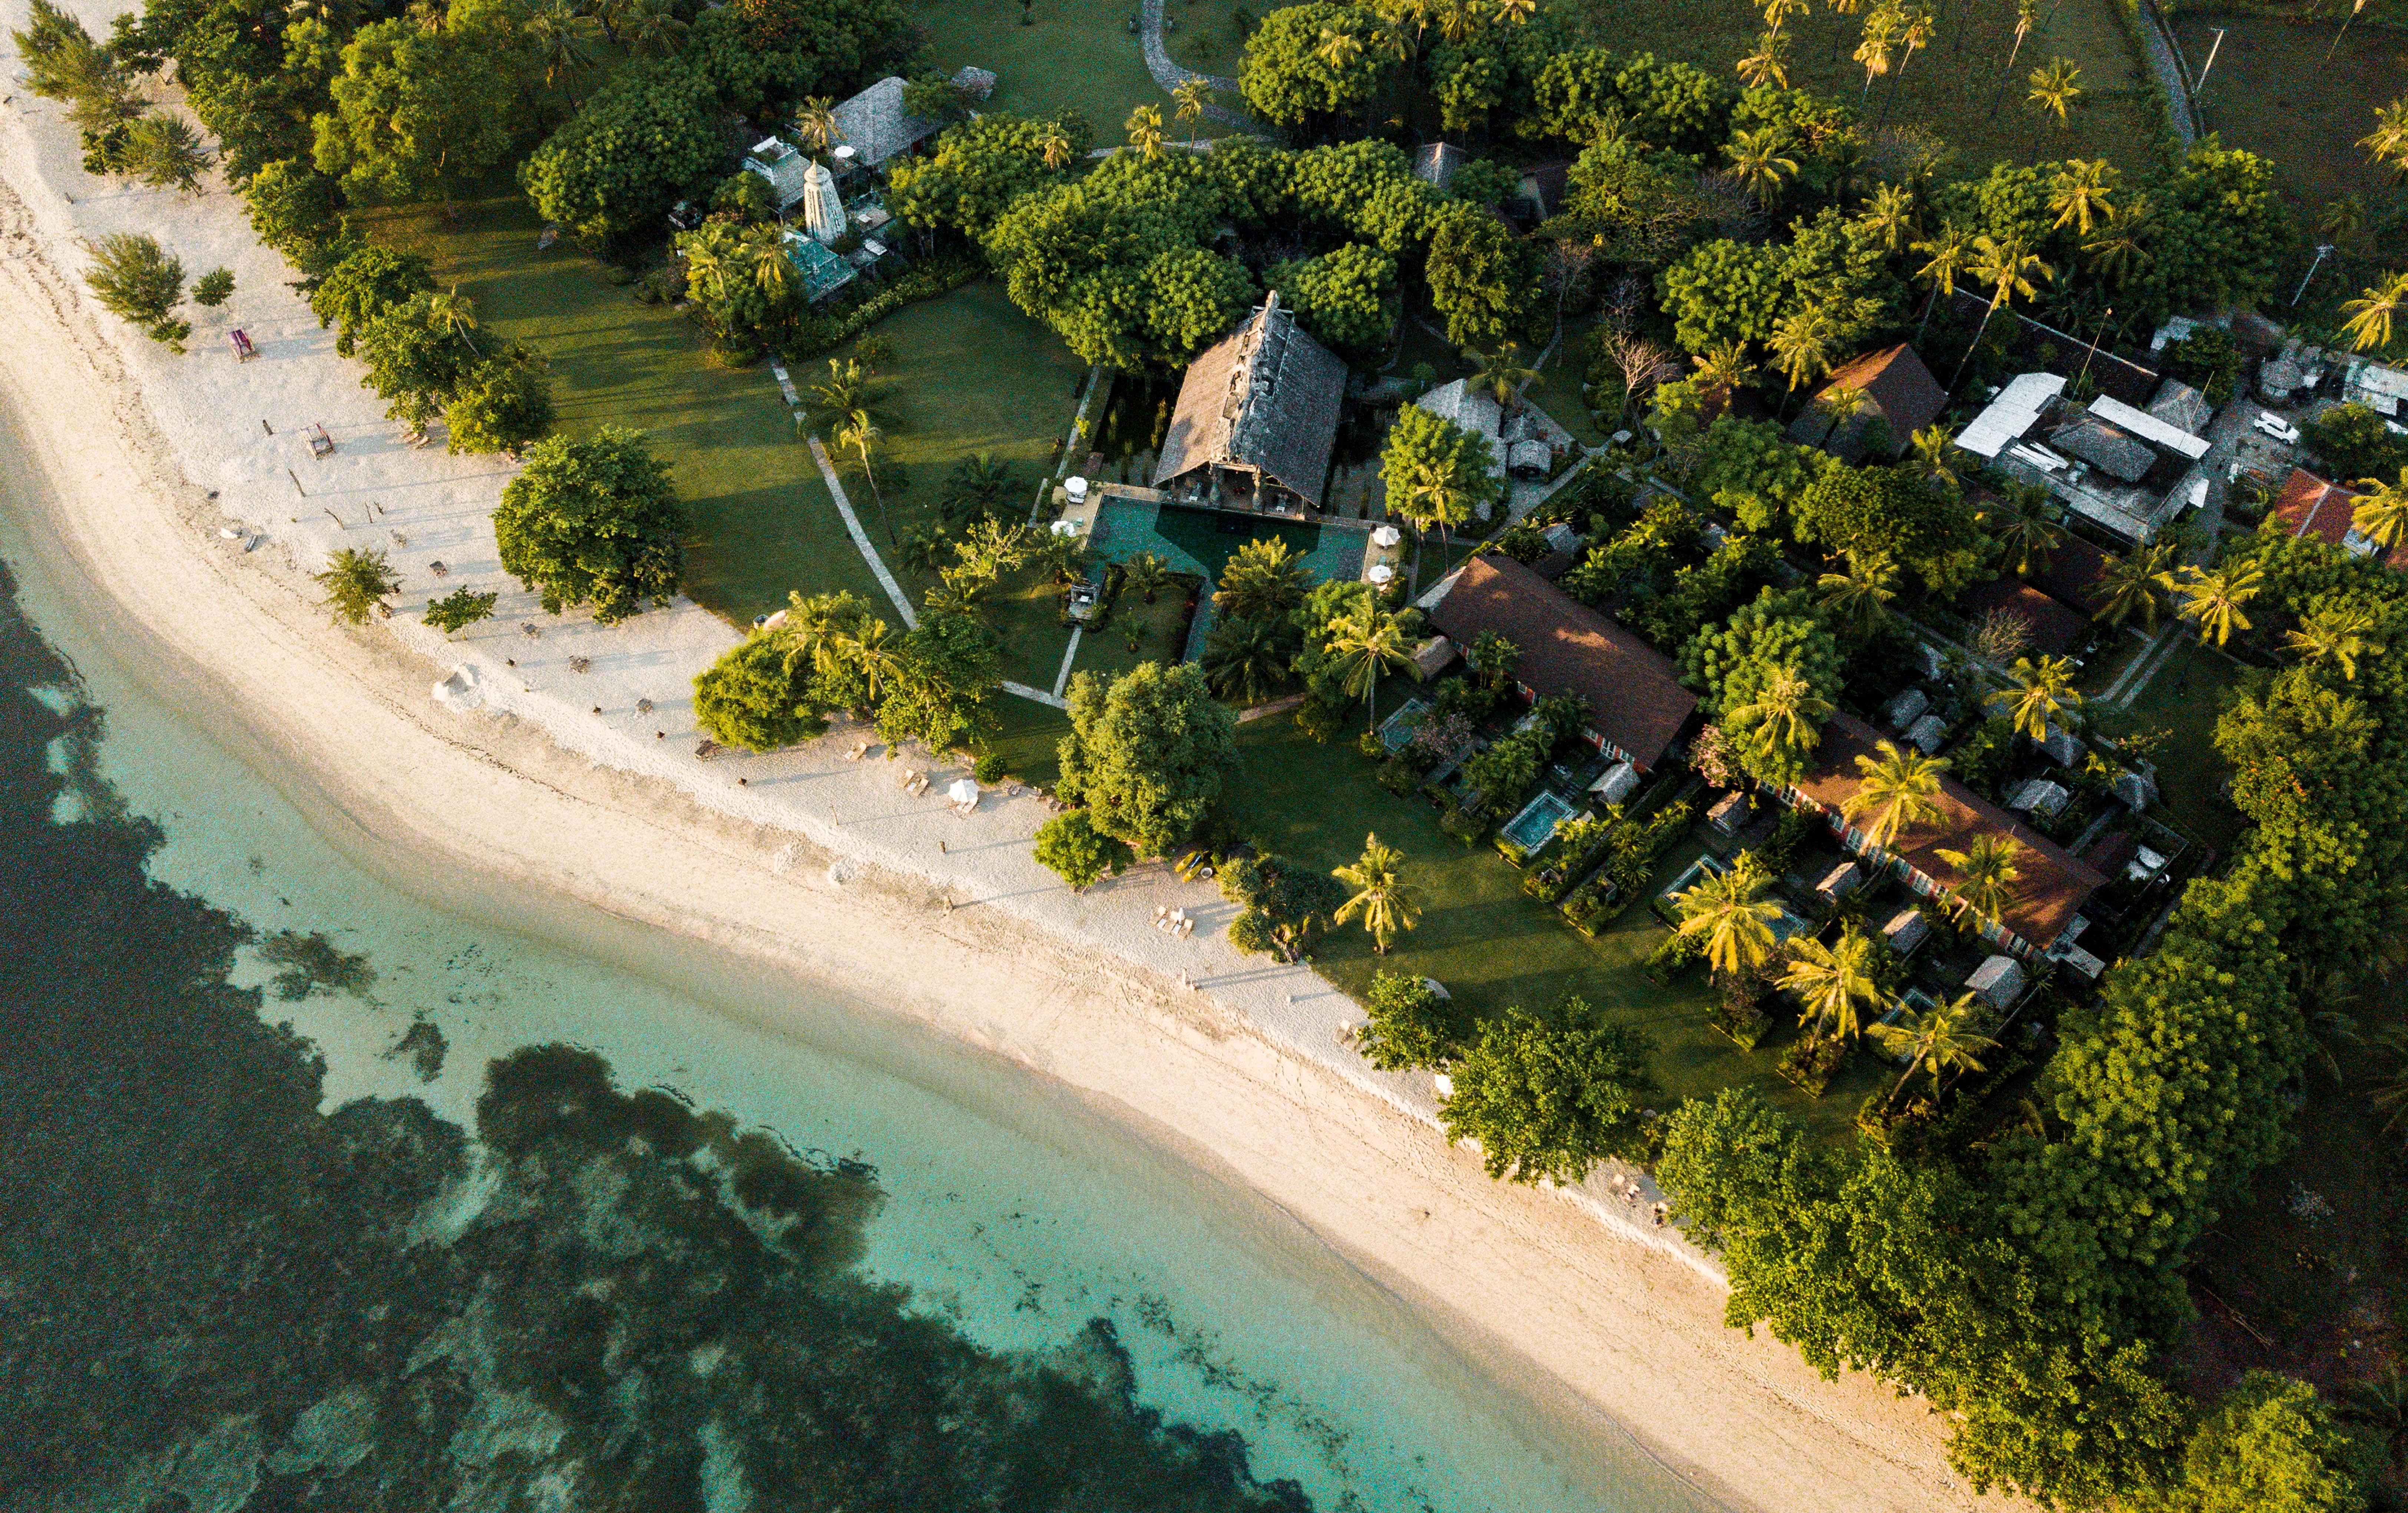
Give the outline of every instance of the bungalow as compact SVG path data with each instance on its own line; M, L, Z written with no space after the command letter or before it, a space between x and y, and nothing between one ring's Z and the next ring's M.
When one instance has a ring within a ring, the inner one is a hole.
M1959 607L1968 619L1977 621L1993 614L2019 619L2026 627L2026 647L2036 654L2063 656L2086 636L2091 623L2087 616L2061 603L2036 587L2014 578L1999 578L1975 586L1961 595Z
M1570 598L1528 567L1498 554L1477 555L1422 601L1435 626L1460 647L1485 632L1496 632L1519 650L1512 677L1531 699L1575 693L1587 703L1588 723L1584 735L1609 756L1645 771L1658 765L1689 721L1697 706L1696 695L1680 686L1672 662L1607 617Z
M906 80L890 75L833 107L835 151L840 168L862 167L879 169L941 128L941 123L911 115L905 107Z
M1338 428L1347 373L1344 363L1303 332L1274 290L1240 329L1197 357L1187 370L1160 451L1153 483L1187 502L1218 507L1297 515L1319 508Z
M2280 529L2291 536L2314 535L2355 556L2372 556L2377 550L2375 543L2358 533L2352 522L2361 494L2337 483L2329 482L2295 467L2268 514L2269 528ZM2408 546L2394 549L2385 560L2395 571L2408 566Z
M1944 895L1963 876L1940 854L1942 849L1963 852L1982 835L2010 835L2020 847L2014 861L2020 874L2000 921L1983 922L1982 937L2017 955L2028 957L2047 951L2071 927L2087 897L2106 881L2099 873L1952 779L1942 778L1936 816L1906 826L1886 849L1886 859L1913 891L1925 895ZM1824 813L1850 848L1863 851L1865 836L1842 816L1842 807L1862 785L1856 757L1874 755L1879 736L1872 727L1844 712L1834 714L1817 749L1815 768L1788 793L1792 803Z
M1857 463L1871 450L1892 460L1903 452L1915 434L1932 423L1946 407L1948 397L1911 346L1902 344L1862 355L1834 371L1803 412L1789 425L1788 435L1800 445L1818 447L1849 463ZM1852 414L1841 415L1844 395L1857 396ZM1886 438L1875 435L1875 421Z

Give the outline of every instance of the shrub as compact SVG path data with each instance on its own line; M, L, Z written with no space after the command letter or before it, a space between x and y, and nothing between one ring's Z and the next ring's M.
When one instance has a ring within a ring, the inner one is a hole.
M1357 1041L1357 1049L1372 1067L1392 1071L1443 1065L1460 1051L1466 1026L1458 1010L1418 975L1383 970L1377 973L1364 1003L1369 1016Z
M1398 797L1409 797L1421 784L1421 772L1409 761L1399 756L1387 759L1376 769L1375 778L1383 788Z
M548 376L540 359L525 349L516 348L480 362L458 385L446 407L447 450L455 453L508 453L514 456L551 429L555 414Z
M91 248L93 262L85 278L102 306L180 354L190 325L170 313L183 293L184 271L180 261L164 251L154 237L147 235L119 233Z
M494 592L479 592L462 587L440 600L429 599L423 621L449 635L491 617L498 597Z
M978 754L974 767L974 778L981 785L992 785L1001 782L1008 775L1006 759L1000 751L990 749Z
M381 601L399 587L399 577L392 572L384 551L346 548L332 554L327 567L312 577L327 592L322 604L339 620L354 625L363 623L373 614L389 612Z
M1085 809L1075 809L1054 817L1036 832L1035 860L1061 877L1074 892L1082 892L1106 874L1116 875L1135 858L1126 844L1096 829Z
M222 306L235 291L236 283L231 270L221 266L201 277L193 286L192 300L198 306L214 308Z

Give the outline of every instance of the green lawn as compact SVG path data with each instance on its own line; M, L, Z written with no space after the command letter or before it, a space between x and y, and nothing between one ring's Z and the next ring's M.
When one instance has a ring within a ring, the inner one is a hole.
M1326 869L1354 861L1369 830L1407 853L1408 876L1424 904L1421 924L1380 959L1359 927L1336 932L1317 949L1317 966L1345 991L1360 997L1376 970L1385 967L1436 978L1461 1003L1484 1015L1515 1004L1538 1006L1574 993L1614 1020L1644 1029L1657 1043L1655 1070L1670 1099L1711 1094L1725 1086L1750 1085L1829 1139L1843 1139L1863 1095L1880 1076L1880 1064L1862 1055L1822 1100L1810 1100L1773 1070L1783 1034L1754 1053L1742 1050L1707 1021L1710 995L1703 973L1693 969L1666 988L1646 980L1640 966L1667 933L1641 901L1592 943L1521 892L1521 874L1486 844L1469 850L1440 830L1436 812L1419 800L1400 800L1376 785L1372 765L1346 742L1314 745L1282 716L1240 726L1243 770L1230 805L1240 830L1274 850ZM1658 887L1696 852L1676 849L1658 876Z
M2226 699L2244 670L2229 658L2188 638L2170 652L2145 687L2126 708L2101 705L2089 712L2094 722L2111 735L2160 730L2168 735L2148 759L2156 764L2164 806L2183 824L2217 849L2229 852L2243 827L2242 816L2222 796L2219 789L2229 770L2213 745L2214 727Z
M919 0L911 11L928 39L928 57L947 73L966 64L996 72L998 82L987 108L1039 117L1076 109L1093 125L1097 147L1122 142L1126 118L1140 105L1160 106L1169 136L1184 137L1189 128L1175 120L1172 102L1146 70L1140 40L1126 23L1138 13L1136 0L1034 0L1027 10L1033 23L1024 27L1016 0ZM1208 124L1196 135L1216 135Z
M1247 11L1256 21L1273 7L1258 3L1251 7L1239 0L1166 0L1166 19L1177 23L1166 33L1166 50L1175 63L1193 70L1223 78L1237 78L1243 54L1243 39L1239 12ZM1234 99L1222 102L1235 108L1241 108L1241 102Z

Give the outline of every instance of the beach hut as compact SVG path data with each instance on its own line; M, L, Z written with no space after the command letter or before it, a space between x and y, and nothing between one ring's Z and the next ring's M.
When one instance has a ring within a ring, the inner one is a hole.
M1928 923L1920 910L1910 905L1901 908L1889 918L1882 927L1883 935L1890 949L1901 957L1909 955L1927 938L1929 931Z
M1965 979L1964 987L1994 1008L2003 1010L2011 1006L2022 993L2027 980L2024 969L2014 958L2001 954L1990 956Z
M1600 804L1611 805L1622 802L1640 785L1640 776L1633 764L1626 760L1611 767L1591 785L1590 792Z

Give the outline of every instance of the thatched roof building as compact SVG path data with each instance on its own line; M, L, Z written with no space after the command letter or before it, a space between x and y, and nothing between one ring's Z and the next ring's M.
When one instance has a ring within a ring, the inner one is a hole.
M1281 507L1288 497L1319 508L1337 432L1346 379L1345 364L1302 331L1274 290L1240 328L1197 357L1185 375L1155 467L1154 484L1235 507Z

